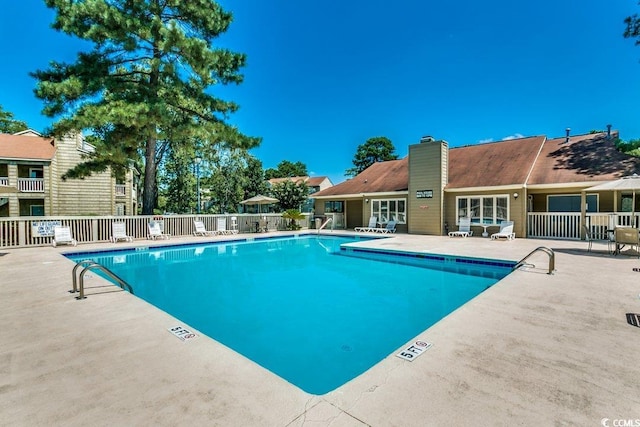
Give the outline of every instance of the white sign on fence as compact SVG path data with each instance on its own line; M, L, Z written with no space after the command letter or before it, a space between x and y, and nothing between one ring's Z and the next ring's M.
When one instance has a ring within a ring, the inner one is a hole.
M51 220L49 221L32 221L31 226L32 224L32 237L49 237L54 235L54 227L61 226L61 220Z

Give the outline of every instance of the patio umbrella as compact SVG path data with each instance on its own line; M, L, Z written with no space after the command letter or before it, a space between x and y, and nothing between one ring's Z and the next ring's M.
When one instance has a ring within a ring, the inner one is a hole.
M242 201L239 203L246 205L258 205L259 214L260 213L261 207L262 205L266 205L276 203L280 201L278 199L262 195L257 195L255 196L250 198Z
M591 187L585 189L584 192L607 191L614 191L614 200L617 200L617 192L632 192L632 212L635 216L635 207L636 191L640 191L640 176L634 173L633 175L620 178L616 180L607 182Z

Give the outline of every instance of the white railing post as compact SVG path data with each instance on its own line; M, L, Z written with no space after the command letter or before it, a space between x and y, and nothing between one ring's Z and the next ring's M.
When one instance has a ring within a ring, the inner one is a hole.
M94 242L96 242L100 239L98 239L99 233L99 224L97 219L93 219L91 220L92 232L92 239L90 239Z
M18 234L18 242L19 246L27 246L26 241L27 241L26 237L27 227L27 221L22 220L17 222Z

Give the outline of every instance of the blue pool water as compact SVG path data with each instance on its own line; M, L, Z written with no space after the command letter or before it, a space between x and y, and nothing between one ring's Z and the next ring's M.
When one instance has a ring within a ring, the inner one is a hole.
M247 357L309 393L323 395L359 375L445 316L509 273L511 264L487 265L482 261L451 258L384 254L367 251L341 250L340 245L354 239L315 235L213 244L88 253L67 255L74 260L92 259L104 265L131 284L136 295Z

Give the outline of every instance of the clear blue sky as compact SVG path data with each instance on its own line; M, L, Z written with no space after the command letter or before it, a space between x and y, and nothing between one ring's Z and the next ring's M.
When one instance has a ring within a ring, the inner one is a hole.
M335 184L344 180L343 173L350 166L358 145L375 136L390 137L401 157L425 134L447 140L452 147L519 136L544 135L552 137L562 136L568 126L577 134L611 125L626 139L640 138L640 47L622 36L625 17L640 11L636 0L541 0L534 2L496 0L425 1L339 0L310 1L270 0L223 1L223 6L234 13L234 23L218 43L249 56L243 85L212 89L214 94L238 102L241 108L230 120L248 135L263 137L263 144L252 152L267 168L276 166L281 160L302 161L313 175L328 175ZM72 61L82 44L49 28L54 14L39 0L4 1L0 18L0 40L2 56L0 71L0 105L37 130L46 128L52 122L40 114L42 104L32 95L35 82L27 73L47 66L49 60Z

